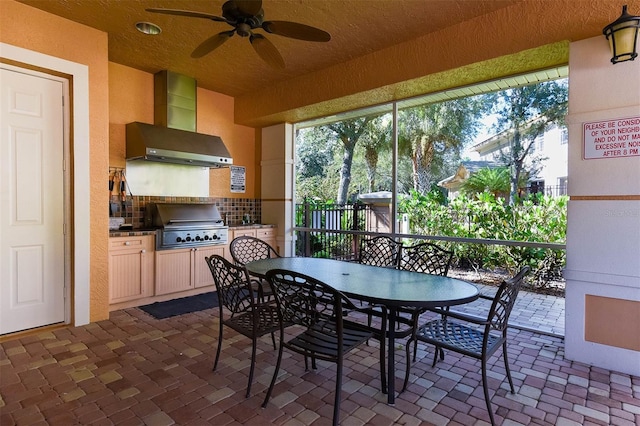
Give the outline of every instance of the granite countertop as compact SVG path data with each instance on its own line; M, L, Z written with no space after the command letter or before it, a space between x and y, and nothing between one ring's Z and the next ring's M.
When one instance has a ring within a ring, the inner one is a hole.
M109 230L109 236L112 237L143 236L148 235L156 235L156 229L135 229L131 230ZM277 225L269 224L239 224L237 225L230 225L229 228L232 229L254 229L273 228Z
M109 230L109 237L122 237L137 236L156 235L156 229L135 229L133 230Z
M272 228L276 227L276 225L270 224L240 224L236 225L230 225L229 228L232 229L257 229L268 228Z

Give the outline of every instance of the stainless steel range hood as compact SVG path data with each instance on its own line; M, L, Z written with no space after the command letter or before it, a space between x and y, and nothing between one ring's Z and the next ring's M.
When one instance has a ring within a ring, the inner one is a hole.
M232 164L232 160L220 137L134 122L126 125L127 155L128 160L140 159L150 161L178 164L211 167L225 167Z
M167 71L161 71L155 75L154 86L154 119L155 125L136 122L126 124L126 160L141 160L186 165L200 166L212 168L227 167L234 163L220 136L196 133L196 84L195 79Z

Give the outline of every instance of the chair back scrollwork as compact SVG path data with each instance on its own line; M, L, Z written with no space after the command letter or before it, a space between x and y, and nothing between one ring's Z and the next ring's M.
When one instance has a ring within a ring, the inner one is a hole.
M530 269L528 266L524 266L517 275L503 282L498 289L491 306L488 317L488 321L492 329L499 331L504 331L507 327L509 318L525 276L526 276Z
M359 261L360 263L374 266L387 267L397 267L400 250L402 243L398 242L387 236L377 236L377 237L361 239L360 248Z

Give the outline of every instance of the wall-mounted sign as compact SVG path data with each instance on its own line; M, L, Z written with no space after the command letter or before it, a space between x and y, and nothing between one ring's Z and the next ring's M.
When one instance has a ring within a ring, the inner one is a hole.
M231 172L230 181L230 191L233 193L245 193L246 189L246 171L245 167L239 166L230 166L230 174Z
M592 159L625 157L640 156L640 117L632 117L593 122L588 122L583 124L584 140L584 159Z
M247 189L247 174L245 168L241 166L230 166L231 172L231 192L245 192Z

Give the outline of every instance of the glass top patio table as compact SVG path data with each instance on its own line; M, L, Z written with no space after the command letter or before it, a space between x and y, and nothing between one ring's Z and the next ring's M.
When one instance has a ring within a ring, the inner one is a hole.
M397 308L404 306L411 306L427 308L449 306L467 303L477 299L479 295L477 287L470 283L460 280L442 276L367 265L324 258L286 257L260 260L248 263L246 267L251 274L264 277L270 269L283 269L305 274L322 281L350 297L385 306L388 311L388 404L395 404L395 359L394 348L395 338L394 333Z

